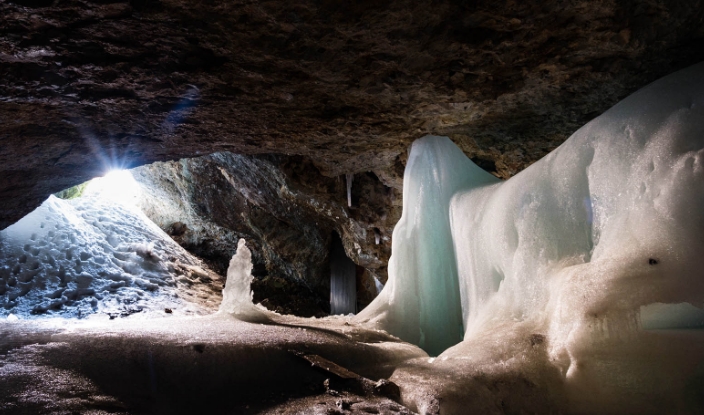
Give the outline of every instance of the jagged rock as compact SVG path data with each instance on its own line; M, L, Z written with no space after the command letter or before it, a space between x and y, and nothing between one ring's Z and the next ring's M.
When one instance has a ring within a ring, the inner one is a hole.
M255 300L278 312L302 315L320 315L329 311L330 285L329 255L332 231L341 236L347 254L359 267L358 278L359 308L366 306L376 295L375 278L386 282L386 267L390 253L390 235L401 213L400 192L383 184L373 173L357 175L352 188L352 209L347 206L346 189L342 179L323 176L309 159L299 156L264 155L254 156L219 153L176 162L156 163L133 170L133 175L142 185L148 197L142 199L141 208L152 220L172 235L183 246L204 259L223 275L240 238L245 238L253 254ZM376 245L375 232L381 235Z

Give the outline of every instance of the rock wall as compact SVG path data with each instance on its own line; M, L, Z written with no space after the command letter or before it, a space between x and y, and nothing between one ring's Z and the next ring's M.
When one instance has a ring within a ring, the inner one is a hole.
M704 7L697 1L653 0L614 1L547 0L538 2L441 0L432 2L397 0L344 2L323 0L283 1L87 0L5 0L0 3L0 226L6 227L39 205L49 194L90 179L112 166L135 166L158 160L173 160L224 151L246 154L274 153L305 156L314 161L326 177L374 171L383 179L412 140L426 134L449 135L467 154L493 165L500 177L510 177L557 146L576 129L636 89L661 76L703 59Z
M264 155L256 156L216 153L209 156L148 165L133 170L133 175L144 188L142 210L184 247L208 261L212 267L223 274L240 238L245 238L253 254L255 300L281 312L309 315L318 315L329 311L330 279L329 257L332 231L337 232L342 238L346 253L358 266L360 309L376 296L374 278L386 282L386 267L390 253L390 235L401 213L401 192L395 188L384 185L373 172L355 175L352 185L352 207L347 206L346 184L342 177L325 177L308 158L299 156Z

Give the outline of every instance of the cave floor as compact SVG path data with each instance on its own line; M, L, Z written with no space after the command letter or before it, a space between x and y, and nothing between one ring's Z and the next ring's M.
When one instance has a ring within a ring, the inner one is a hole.
M80 320L52 318L28 320L0 320L0 413L5 414L402 414L476 413L489 414L522 413L671 413L701 413L702 379L700 367L691 362L701 362L704 348L704 332L698 330L640 331L629 338L606 338L587 344L577 363L565 375L548 355L549 340L523 323L499 328L461 343L433 359L417 347L380 331L353 324L348 317L311 318L271 315L256 322L245 322L226 314L193 317L169 316L147 318L139 315L111 320L107 315Z
M338 388L345 380L306 361L302 356L320 356L373 381L389 377L399 364L409 359L427 356L422 350L379 331L358 328L335 319L294 319L264 324L243 322L229 316L216 314L202 317L167 317L150 320L97 318L77 321L60 319L0 321L0 411L4 414L67 414L78 413L101 414L183 414L197 413L220 414L368 413L391 414L412 412L387 397Z

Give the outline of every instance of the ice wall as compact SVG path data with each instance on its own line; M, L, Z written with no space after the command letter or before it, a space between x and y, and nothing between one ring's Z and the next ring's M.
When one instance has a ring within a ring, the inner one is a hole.
M513 319L547 319L555 347L599 319L607 321L612 332L639 326L640 307L655 303L690 303L700 307L704 296L704 241L701 237L704 224L704 65L700 64L664 78L637 92L579 130L558 149L507 182L487 188L462 190L455 195L450 206L453 238L457 252L465 327L468 333L489 328L491 321Z
M567 370L577 367L580 343L598 334L606 336L640 329L640 307L650 311L646 318L669 322L689 308L676 305L667 320L668 307L646 307L652 303L701 305L704 298L704 172L704 63L666 77L640 90L576 132L561 147L510 180L501 183L477 167L447 138L426 137L414 142L405 173L403 217L394 231L388 283L378 298L359 317L435 354L462 339L477 336L501 323L531 321L533 329L549 334L552 357Z

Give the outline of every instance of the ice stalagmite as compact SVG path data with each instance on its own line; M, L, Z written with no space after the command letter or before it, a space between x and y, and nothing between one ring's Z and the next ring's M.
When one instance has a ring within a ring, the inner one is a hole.
M253 305L253 293L251 289L251 285L253 278L251 271L253 267L251 259L251 251L247 248L245 239L239 239L236 254L231 258L227 272L227 277L225 287L223 290L223 298L219 310L222 313L232 314L243 320L255 320L264 317L266 311Z

